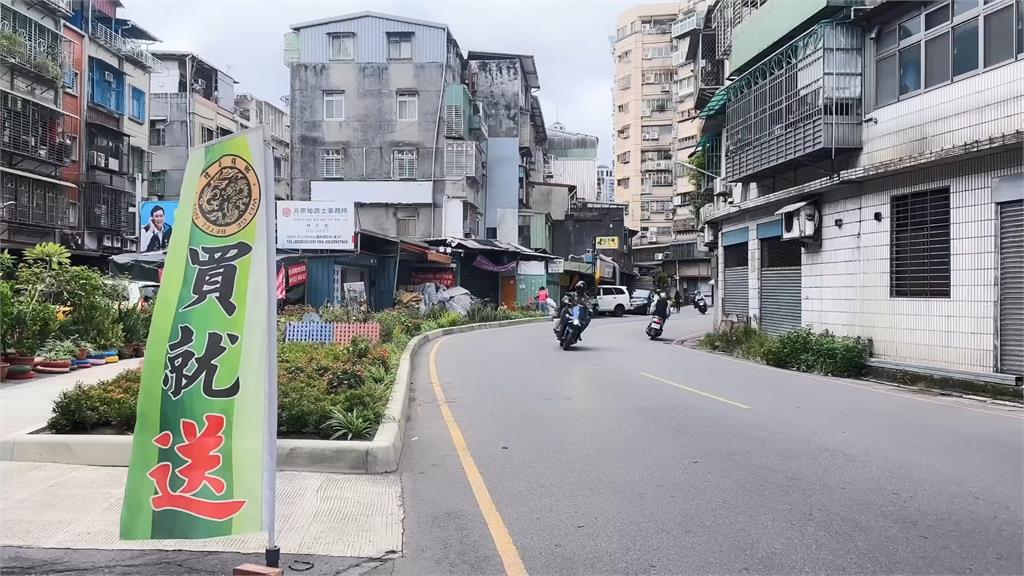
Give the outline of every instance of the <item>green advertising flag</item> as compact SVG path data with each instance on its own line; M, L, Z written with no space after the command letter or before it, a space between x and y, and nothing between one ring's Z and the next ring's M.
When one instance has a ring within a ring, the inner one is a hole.
M275 254L273 188L265 179L265 129L257 127L194 149L189 154L171 241L147 343L129 473L122 508L120 535L123 540L207 538L262 531L272 525L274 453L276 446L276 334L271 273Z

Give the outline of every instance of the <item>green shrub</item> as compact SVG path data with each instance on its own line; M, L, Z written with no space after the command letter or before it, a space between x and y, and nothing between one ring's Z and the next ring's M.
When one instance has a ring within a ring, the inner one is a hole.
M365 359L370 354L373 345L367 338L360 336L354 336L350 341L346 347L348 356L354 359Z
M137 369L123 371L112 379L101 381L91 385L77 384L72 388L61 392L53 407L53 414L47 424L48 429L55 433L71 434L88 432L98 428L110 428L119 433L127 434L134 430L141 372Z
M761 351L770 339L768 335L756 328L746 325L735 326L731 330L708 334L699 342L702 348L726 353L751 359L760 359Z
M330 418L323 426L330 434L329 439L356 440L366 440L371 439L380 421L381 415L369 410L357 409L350 410L333 410Z
M832 376L852 377L861 375L870 352L869 342L859 337L837 336L828 331L816 333L809 328L800 328L771 339L762 351L762 358L765 363L772 366Z

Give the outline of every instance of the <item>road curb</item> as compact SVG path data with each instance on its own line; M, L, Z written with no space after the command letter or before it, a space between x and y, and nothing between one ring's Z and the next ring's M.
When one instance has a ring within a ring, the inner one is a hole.
M409 342L400 358L395 384L385 412L385 419L371 441L343 441L296 439L278 439L278 470L344 473L360 473L377 474L397 471L403 447L406 415L414 355L427 343L445 336L477 331L537 323L550 322L549 317L540 317L443 328L419 335ZM99 466L126 467L130 462L132 435L98 435L30 434L41 427L37 426L24 433L15 434L0 441L0 461L39 462Z

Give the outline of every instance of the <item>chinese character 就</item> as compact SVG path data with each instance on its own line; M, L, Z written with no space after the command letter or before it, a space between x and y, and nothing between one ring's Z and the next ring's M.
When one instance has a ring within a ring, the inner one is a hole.
M227 315L232 316L236 310L236 305L232 299L237 273L237 261L249 255L252 251L252 245L241 241L232 244L217 246L206 246L198 248L189 247L189 261L197 270L192 287L193 300L184 306L181 310L187 310L205 302L212 295Z
M239 380L237 376L231 385L224 388L215 388L216 377L219 367L217 361L228 349L223 344L225 335L217 332L208 332L204 353L198 356L191 348L195 340L194 330L188 324L182 324L179 330L179 336L176 341L169 344L165 371L162 382L162 387L167 390L172 399L177 399L197 382L202 381L202 392L206 397L214 399L224 399L236 396L239 390ZM228 343L233 346L239 342L238 334L226 333ZM194 364L190 372L188 369Z
M225 480L212 474L222 465L222 456L217 453L224 443L225 416L221 414L207 413L204 417L205 424L201 433L195 421L184 419L179 422L183 441L175 447L175 451L187 462L175 471L171 462L160 462L146 474L154 481L157 494L151 498L151 506L154 511L173 509L208 520L223 521L237 515L248 503L244 500L212 500L194 496L200 489L207 485L217 496L223 495L227 488ZM173 435L165 430L152 440L160 448L167 449L172 445ZM186 482L177 491L170 489L172 471Z

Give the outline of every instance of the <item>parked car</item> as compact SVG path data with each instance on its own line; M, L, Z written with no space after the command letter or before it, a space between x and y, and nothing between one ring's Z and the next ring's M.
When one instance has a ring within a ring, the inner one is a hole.
M648 314L650 310L650 305L653 300L653 293L651 290L643 289L635 289L630 297L630 303L629 310L633 313L644 315Z
M630 297L625 286L599 286L598 291L596 307L597 312L602 313L610 313L616 316L622 316L626 311L631 309Z

